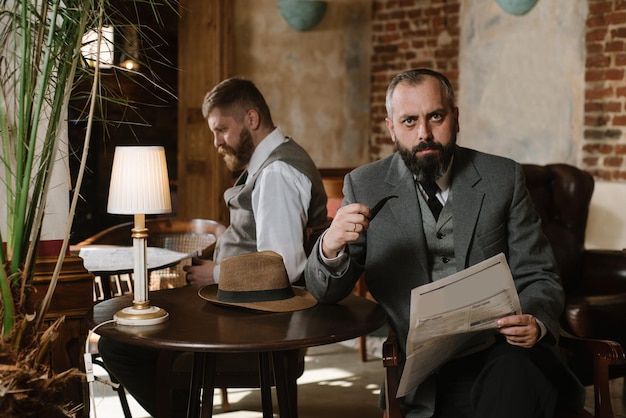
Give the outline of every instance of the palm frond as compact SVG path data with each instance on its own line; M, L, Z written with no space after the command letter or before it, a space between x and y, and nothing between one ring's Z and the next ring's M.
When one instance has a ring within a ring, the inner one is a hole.
M0 187L4 189L5 199L6 224L0 228L0 239L5 245L0 246L0 262L4 267L0 272L0 314L2 318L2 338L8 340L19 338L15 330L24 315L25 298L32 278L53 168L58 156L61 126L65 124L72 91L77 82L87 80L90 85L89 91L84 94L85 105L77 117L88 121L81 159L81 164L68 218L65 237L57 265L46 295L29 326L33 328L30 337L37 335L55 289L62 262L68 243L76 203L80 195L80 185L85 168L92 125L96 121L108 121L105 114L97 114L104 100L115 102L132 112L134 105L124 98L106 94L101 90L99 65L87 66L81 52L83 37L87 30L100 28L108 24L124 22L124 14L116 11L111 0L0 0L0 139L2 143L0 150ZM175 8L173 0L129 0L114 3L126 7L141 3L149 4L158 23L159 7ZM141 122L116 121L114 123L143 123Z

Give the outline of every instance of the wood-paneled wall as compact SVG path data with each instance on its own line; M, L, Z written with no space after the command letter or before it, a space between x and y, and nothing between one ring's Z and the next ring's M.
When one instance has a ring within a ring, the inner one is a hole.
M232 75L232 40L233 2L229 0L181 0L179 8L180 12L179 31L179 61L178 154L178 183L177 196L178 216L182 218L207 218L228 224L228 212L222 197L223 191L232 184L232 175L226 168L224 163L213 145L213 139L201 112L202 102L205 94L220 81Z

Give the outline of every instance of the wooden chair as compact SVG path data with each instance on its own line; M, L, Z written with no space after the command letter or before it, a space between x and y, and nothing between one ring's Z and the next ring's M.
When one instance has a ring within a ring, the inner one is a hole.
M600 418L614 418L609 387L609 378L623 376L626 365L626 353L623 346L614 340L624 342L626 310L626 254L623 250L611 251L585 250L584 240L590 202L594 186L593 177L588 173L567 164L552 164L543 166L527 164L523 166L528 190L542 221L542 228L552 245L560 272L566 295L566 305L562 320L562 328L559 345L569 365L584 385L594 385L594 414L584 411L577 413L558 411L555 417L562 418L595 417ZM383 364L386 369L386 413L388 418L401 418L399 404L395 396L399 382L398 359L398 348L395 338L392 334L383 345Z

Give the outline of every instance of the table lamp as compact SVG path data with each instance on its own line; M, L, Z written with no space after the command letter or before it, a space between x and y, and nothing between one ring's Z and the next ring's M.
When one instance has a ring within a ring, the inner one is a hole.
M115 314L114 318L119 325L153 325L168 321L169 314L163 309L150 305L148 298L148 276L146 259L148 231L145 225L145 214L152 214L171 213L171 201L167 168L164 148L159 146L117 146L115 150L112 168L108 201L107 212L114 214L134 215L134 226L132 230L134 267L134 292L133 306L124 308Z

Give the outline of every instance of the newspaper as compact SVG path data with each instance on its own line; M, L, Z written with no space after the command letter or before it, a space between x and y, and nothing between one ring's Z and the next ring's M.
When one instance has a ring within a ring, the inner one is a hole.
M480 331L496 328L496 320L504 316L521 314L519 298L504 254L501 253L493 257L448 277L413 289L411 295L410 323L406 349L407 357L397 393L398 397L404 396L422 382L442 364L459 354L459 350L470 351L481 347L472 347L470 341Z

